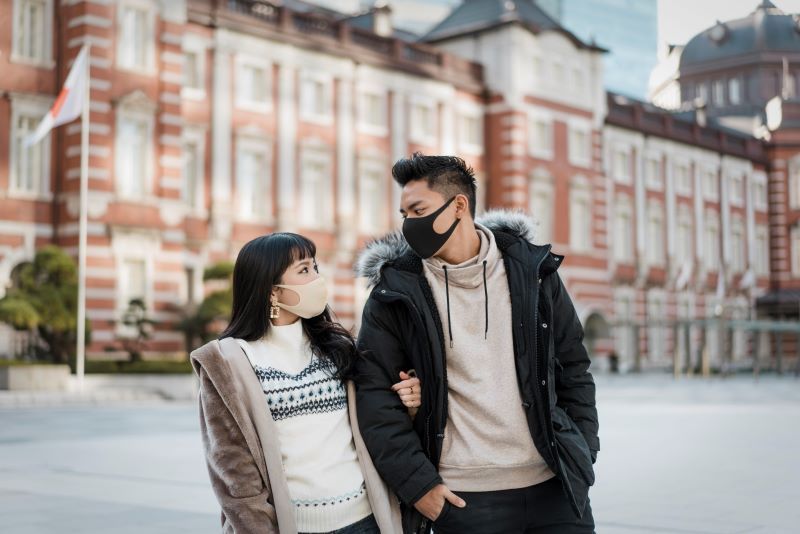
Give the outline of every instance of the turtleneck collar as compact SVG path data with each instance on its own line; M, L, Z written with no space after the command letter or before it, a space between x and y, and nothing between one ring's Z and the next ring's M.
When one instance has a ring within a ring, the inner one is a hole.
M304 347L306 342L301 318L294 322L288 325L277 326L272 324L269 329L263 340L273 344L285 347L300 348Z
M440 280L444 280L445 276L444 270L446 266L449 285L469 289L473 289L483 285L484 260L489 274L502 258L491 231L476 222L475 226L480 240L480 248L477 255L462 263L454 265L449 264L439 258L435 257L424 260L424 267Z

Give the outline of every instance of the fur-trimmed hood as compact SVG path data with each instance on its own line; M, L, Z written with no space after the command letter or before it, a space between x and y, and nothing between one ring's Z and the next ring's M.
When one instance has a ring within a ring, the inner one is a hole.
M410 248L400 231L396 231L368 243L357 259L355 270L359 277L367 277L369 287L375 286L380 280L383 267L393 262L409 252ZM499 231L523 238L532 243L535 235L536 222L522 211L502 210L491 210L477 217L475 222L493 231Z

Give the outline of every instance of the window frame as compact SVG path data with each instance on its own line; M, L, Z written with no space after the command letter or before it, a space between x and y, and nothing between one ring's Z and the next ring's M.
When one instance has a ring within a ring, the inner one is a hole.
M22 64L49 69L56 67L53 55L54 13L54 0L41 0L44 4L44 18L40 45L42 48L42 53L41 57L35 57L24 55L18 44L20 33L24 30L22 22L19 19L23 5L32 0L13 0L12 11L11 51L9 59L12 63Z
M24 95L13 93L11 99L9 129L9 141L8 193L9 197L18 199L51 201L53 197L51 189L51 169L52 163L51 134L47 134L39 143L41 150L41 175L38 182L33 190L26 190L18 187L17 173L19 172L19 154L15 147L18 135L17 126L20 118L24 116L33 120L37 125L44 115L49 112L53 99L29 95Z
M116 69L139 74L152 75L156 73L156 6L150 0L120 0L116 8L116 29L115 63ZM128 65L124 59L128 53L125 47L131 45L131 39L125 38L124 33L124 17L127 9L137 9L145 12L145 23L146 27L144 49L144 65Z

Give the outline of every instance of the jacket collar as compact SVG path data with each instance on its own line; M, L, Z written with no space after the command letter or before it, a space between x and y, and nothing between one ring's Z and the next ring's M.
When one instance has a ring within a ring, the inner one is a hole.
M536 259L544 257L541 267L541 274L548 274L556 270L564 257L549 253L549 245L536 245L533 240L537 223L520 211L500 210L491 210L478 217L475 222L486 227L494 234L497 245L503 255L510 255L522 261L531 260L526 254L533 254ZM367 278L369 287L375 286L382 281L384 268L391 266L395 269L421 275L423 270L422 260L407 244L401 232L395 231L369 243L359 256L354 269L358 276Z

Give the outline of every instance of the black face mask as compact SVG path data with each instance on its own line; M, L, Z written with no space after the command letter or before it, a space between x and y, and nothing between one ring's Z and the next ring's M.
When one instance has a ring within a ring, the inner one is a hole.
M424 217L412 218L407 217L404 221L402 228L402 232L410 247L422 258L429 258L435 254L447 241L455 230L461 219L457 219L445 233L441 234L437 233L434 228L434 223L437 218L453 201L457 197L454 197L449 200L440 208L433 213Z

